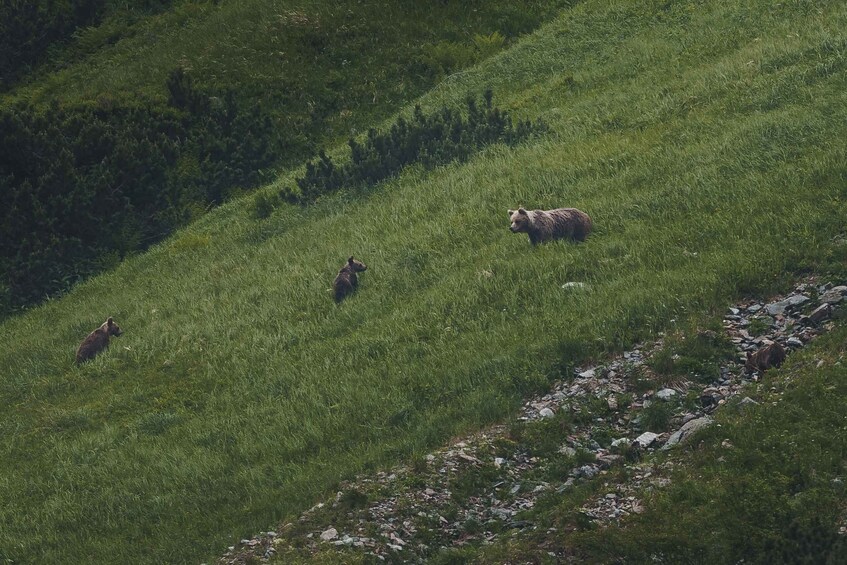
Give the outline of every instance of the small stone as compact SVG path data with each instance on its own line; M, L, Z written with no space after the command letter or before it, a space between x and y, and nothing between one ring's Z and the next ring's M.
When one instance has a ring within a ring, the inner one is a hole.
M563 284L562 284L561 288L566 289L583 289L587 288L587 287L586 283L582 282L567 282Z
M595 374L595 369L593 368L582 372L577 375L581 378L586 379L594 378Z
M821 302L831 304L835 304L841 301L847 292L847 286L837 286L825 291L820 298Z
M808 317L809 322L816 325L827 319L831 316L833 308L830 303L825 303L820 306L813 311Z
M597 455L597 462L600 464L601 468L608 469L622 459L621 455L608 454L606 455Z
M495 457L494 462L495 468L499 468L505 463L505 459L500 457Z
M626 438L620 438L612 441L611 444L612 447L617 447L623 445L629 445L630 441Z
M781 301L779 302L773 303L766 306L767 311L770 315L774 316L783 313L787 305Z
M554 411L549 408L543 408L539 413L539 415L543 418L549 418L554 416Z
M564 445L560 447L558 451L559 453L568 457L572 457L576 455L576 450L570 446Z
M790 347L801 347L804 345L803 343L799 338L795 337L790 337L786 342L786 344Z
M598 469L596 467L589 465L585 465L578 468L577 471L577 475L584 477L589 479L593 477L598 473Z
M676 395L677 391L670 388L666 388L661 390L656 393L656 397L662 400L667 400Z
M652 432L644 432L634 440L639 445L644 448L646 448L653 444L659 436Z
M751 313L755 313L761 310L762 309L762 305L757 303L753 304L747 308L747 311Z
M749 407L752 406L759 405L760 403L749 397L744 397L739 403L738 405L740 409L744 409Z
M799 305L809 300L808 296L800 294L795 294L781 301L775 302L767 305L766 308L770 315L775 316L783 314L787 308Z
M715 422L710 416L705 416L691 420L682 426L678 431L671 435L671 436L663 447L663 449L668 449L674 445L685 442L693 434L699 430L709 426Z
M329 528L320 534L320 540L327 541L335 539L338 535L338 531L334 528Z

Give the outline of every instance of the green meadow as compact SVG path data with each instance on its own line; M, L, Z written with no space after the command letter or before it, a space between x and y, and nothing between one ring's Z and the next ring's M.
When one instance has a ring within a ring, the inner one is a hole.
M622 349L682 321L722 312L733 299L786 289L793 277L812 272L847 276L847 146L847 7L841 2L733 2L585 0L495 56L442 81L418 101L427 110L462 106L465 98L492 87L496 103L517 118L543 119L550 133L514 148L492 146L465 162L429 170L413 167L386 183L325 197L304 208L281 203L266 220L254 217L253 194L223 205L150 250L76 287L70 294L0 324L0 535L0 560L46 563L200 562L213 559L241 538L269 528L311 506L344 478L406 460L456 435L507 417L527 395L543 390L552 379L568 378L576 364ZM583 245L560 242L532 248L526 236L509 233L507 208L578 207L593 216L595 230ZM74 367L74 348L110 315L126 332L92 363ZM349 254L368 264L356 295L336 306L328 289ZM275 194L303 171L288 170L262 193ZM342 158L348 149L339 145L331 153ZM585 288L562 287L567 282L585 282Z

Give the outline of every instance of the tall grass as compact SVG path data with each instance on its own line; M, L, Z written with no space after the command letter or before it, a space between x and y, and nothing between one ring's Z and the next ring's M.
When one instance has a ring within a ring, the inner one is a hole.
M167 242L74 290L69 296L0 325L0 399L6 409L0 419L0 557L21 561L180 562L214 556L233 541L304 509L341 478L404 458L456 434L502 417L526 394L567 373L580 360L622 348L692 313L722 309L734 296L776 289L799 271L830 269L843 273L847 247L837 244L845 215L845 149L839 143L845 121L843 55L846 8L839 3L738 6L736 2L648 4L596 0L586 2L471 72L448 80L421 101L428 107L461 100L491 83L498 101L521 116L545 118L554 133L543 140L514 148L491 147L468 162L430 171L409 170L364 197L341 193L304 208L282 205L267 219L256 221L246 200L225 205ZM520 204L530 207L576 206L593 215L596 230L584 244L557 243L531 248L526 238L508 232L506 209ZM80 369L72 365L74 347L108 315L126 331L103 355ZM338 306L328 290L333 275L351 253L368 265L356 294ZM561 287L570 280L588 283L584 292ZM276 191L299 172L295 170L266 191Z

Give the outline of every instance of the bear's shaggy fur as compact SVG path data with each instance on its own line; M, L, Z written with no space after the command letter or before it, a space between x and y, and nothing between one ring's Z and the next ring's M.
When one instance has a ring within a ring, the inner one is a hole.
M358 281L357 272L363 272L367 269L366 265L351 256L343 267L339 271L333 283L333 288L335 300L338 303L351 293L355 291L358 285Z
M571 239L575 241L584 241L592 227L592 220L586 213L574 208L562 208L545 211L541 210L526 211L523 207L516 210L509 210L511 226L511 231L515 233L527 233L533 245L555 239Z
M108 347L111 336L119 336L123 333L119 326L115 324L112 317L108 317L107 321L88 335L79 347L76 353L76 362L78 365L93 358Z
M745 364L746 371L751 373L757 371L761 373L772 367L779 367L786 358L786 351L779 343L773 342L762 346L756 353L747 352L747 358Z

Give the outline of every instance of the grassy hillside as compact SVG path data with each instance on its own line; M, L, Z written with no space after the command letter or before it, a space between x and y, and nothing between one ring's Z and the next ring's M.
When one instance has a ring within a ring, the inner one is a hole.
M779 288L795 273L817 270L845 271L846 158L841 140L847 115L845 60L847 10L842 3L650 3L589 0L508 50L438 87L421 100L425 109L454 105L492 85L496 100L520 117L544 118L551 127L547 138L514 148L492 147L467 163L426 171L414 168L366 193L341 193L306 207L281 206L266 221L253 219L250 198L225 205L159 246L76 288L70 295L1 325L0 442L4 455L0 464L0 557L17 561L66 562L177 562L205 560L236 540L307 507L342 477L407 457L458 433L505 416L527 392L539 389L580 360L621 348L682 318L722 308L734 297ZM518 204L530 207L576 206L592 214L597 229L584 245L557 243L536 248L508 230L505 210ZM125 331L106 354L80 369L72 366L74 348L105 316L113 316ZM356 296L336 307L327 290L336 271L351 253L369 265ZM293 183L293 172L265 190L274 192ZM570 280L588 283L584 293L561 287Z
M501 1L407 5L375 0L348 5L322 1L260 0L235 1L185 0L121 3L110 0L87 0L83 2L42 5L17 1L0 10L0 141L0 318L59 294L81 281L152 245L220 203L274 179L276 169L300 163L323 144L332 144L391 114L448 75L494 54L548 19L570 0L509 2Z

